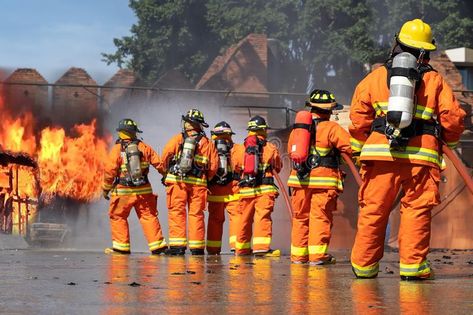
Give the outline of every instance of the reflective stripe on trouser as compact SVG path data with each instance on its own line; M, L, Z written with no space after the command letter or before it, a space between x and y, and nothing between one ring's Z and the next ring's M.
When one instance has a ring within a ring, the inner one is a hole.
M233 202L226 203L218 202L208 202L208 208L209 216L208 214L207 235L207 252L211 254L217 254L221 252L222 242L223 226L225 219L225 208L229 215L229 244L231 249L235 248L236 231L234 230L236 229L238 205L238 200Z
M430 275L431 271L430 265L428 261L426 260L419 264L408 264L400 263L400 275L405 276L417 276Z
M377 261L375 264L367 266L360 266L356 264L352 261L352 266L354 271L357 276L361 277L365 277L369 278L373 277L377 275L379 271L379 264Z
M386 227L392 207L398 191L402 187L405 195L401 200L401 215L398 239L399 243L400 263L405 265L422 264L426 259L429 250L430 234L431 209L440 202L438 187L440 177L439 170L433 167L396 162L378 161L369 161L371 162L362 166L361 175L363 182L358 195L360 211L359 211L357 231L351 257L352 264L361 268L374 265L379 262L383 255Z
M157 204L157 196L152 194L146 194L143 195L111 196L109 211L113 244L113 248L122 251L130 251L130 243L129 228L127 219L132 208L134 207L142 227L151 251L157 249L167 246L163 237L161 227L158 219Z
M183 238L170 237L169 240L169 245L175 247L186 247L187 245L187 239L185 237Z
M189 249L205 249L205 224L204 211L206 206L207 192L207 188L203 186L198 186L180 182L171 184L166 187L168 212L169 232L169 236L170 246L186 246L186 224L188 228ZM188 215L186 210L188 206Z
M239 203L240 219L238 220L237 233L237 238L235 246L237 254L248 254L251 250L251 239L253 234L253 250L256 252L269 251L272 234L272 227L271 212L273 211L276 194L263 194L250 198L244 198L240 199ZM254 234L252 230L253 221L254 223Z
M333 220L333 212L336 211L338 192L333 189L295 188L294 186L291 200L293 211L291 241L291 260L304 262L308 260L313 261L323 260L329 258L327 251L331 236L331 228Z

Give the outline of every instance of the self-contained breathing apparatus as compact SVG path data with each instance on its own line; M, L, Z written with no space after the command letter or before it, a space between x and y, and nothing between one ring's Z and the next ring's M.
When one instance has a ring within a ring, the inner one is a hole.
M136 140L128 141L118 140L121 145L121 151L123 162L126 167L126 171L123 177L120 176L118 179L118 184L131 187L136 186L140 186L149 183L147 176L142 173L141 163L143 155L141 151L139 151L138 146L140 140Z
M238 184L241 187L256 187L262 185L274 185L274 179L271 177L266 177L265 174L268 169L260 169L260 163L263 152L264 147L266 144L266 139L261 139L255 135L251 135L246 138L244 142L245 152L244 158L244 162L242 174L242 178Z
M402 52L396 55L392 60L388 60L385 65L388 71L387 83L390 93L388 104L388 108L386 117L377 117L373 123L372 130L385 134L389 142L391 150L404 151L408 143L409 139L417 135L428 134L438 137L440 136L440 125L435 121L430 121L414 119L416 108L416 92L419 88L422 82L423 74L429 71L435 71L430 65L423 63L424 52L422 49L418 58L407 52Z
M202 177L203 173L203 170L197 166L194 160L196 149L200 140L204 134L200 133L195 137L187 136L184 132L183 135L184 141L180 144L179 153L171 160L171 164L169 170L171 174L178 176L182 178L187 176Z
M297 148L298 147L297 143L300 143L299 148L303 145L307 148L303 151L301 150L299 154L295 155L291 154L292 166L296 170L298 179L302 180L308 177L312 169L319 167L338 168L340 164L340 155L337 149L332 149L326 156L321 156L316 147L316 130L318 123L323 120L317 118L313 119L310 113L311 124L308 124L307 114L299 114L298 118L296 114L296 121L293 127L294 134L292 138L294 139L293 148ZM311 144L313 144L312 149L310 151ZM300 122L305 120L305 122Z
M233 174L230 167L230 151L232 147L231 142L224 139L215 139L215 144L217 151L219 160L218 165L217 173L213 181L215 184L222 185L226 185L233 180Z

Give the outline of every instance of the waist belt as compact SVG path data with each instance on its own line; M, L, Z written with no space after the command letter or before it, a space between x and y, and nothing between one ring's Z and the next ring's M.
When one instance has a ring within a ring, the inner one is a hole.
M275 185L274 178L272 177L264 177L262 178L255 178L252 180L245 180L245 179L239 182L239 186L242 187L254 187L262 185Z
M118 178L118 184L128 187L135 187L147 184L149 184L149 181L147 176L144 176L142 181L141 181L137 184L134 183L131 179L132 178L122 177Z
M338 156L332 155L328 156L320 156L318 159L318 165L311 168L315 168L320 166L330 168L339 168L339 160Z
M184 177L189 175L194 177L201 178L204 176L204 171L200 169L199 169L194 165L190 171L185 174L181 174L179 171L178 164L174 163L171 163L170 167L168 172L176 176L182 176Z
M330 155L324 156L314 155L310 155L305 162L299 165L295 164L293 164L293 168L299 171L306 172L321 166L323 167L332 168L338 169L340 164L338 154L332 154Z
M297 171L297 176L300 180L304 179L308 177L312 169L315 169L319 167L323 167L335 169L338 169L340 164L339 159L339 154L333 152L329 155L325 156L314 155L310 155L307 159L303 164L293 164L293 168Z
M424 120L414 119L408 127L401 129L401 137L406 138L411 138L415 136L426 135L431 135L438 138L440 137L440 125L435 121L430 121ZM372 130L379 133L386 134L386 130L387 124L385 115L382 117L378 117L374 119L372 126Z
M215 175L209 183L209 186L216 185L224 186L231 182L233 179L234 181L235 174L231 173L229 173L223 178L218 177L220 176Z

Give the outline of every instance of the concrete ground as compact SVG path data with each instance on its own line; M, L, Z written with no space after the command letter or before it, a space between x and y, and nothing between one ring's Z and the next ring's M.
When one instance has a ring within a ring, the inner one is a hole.
M20 250L1 250L0 255L0 313L5 314L180 314L241 314L248 313L271 314L351 314L473 314L473 251L447 250L434 252L429 256L437 276L437 280L421 282L400 282L398 274L398 255L394 252L387 253L381 264L381 272L376 280L355 280L352 274L347 251L333 252L338 260L336 265L321 267L290 264L289 257L265 258L236 257L229 255L197 257L188 256L183 257L150 256L144 253L136 253L129 256L107 255L97 252Z

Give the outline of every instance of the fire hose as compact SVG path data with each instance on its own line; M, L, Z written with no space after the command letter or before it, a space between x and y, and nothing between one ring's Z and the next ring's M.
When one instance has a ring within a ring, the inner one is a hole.
M280 177L277 173L273 173L274 177L281 188L280 192L281 191L290 217L292 218L293 211L289 196L286 189L284 189L284 184ZM359 186L361 185L362 181L357 169L354 164L350 157L345 153L341 153L341 155L344 160L350 169L351 172L356 182Z
M281 191L286 204L286 208L287 208L292 223L292 218L293 212L292 207L289 196L286 190L283 182L278 174L273 172L273 176L274 176L279 186L280 187L281 187L280 191Z
M359 174L358 170L354 164L352 160L348 154L342 152L341 155L343 159L348 166L358 186L361 186L362 182L362 180Z
M449 159L453 164L457 171L464 181L472 195L473 193L473 179L471 178L467 169L455 152L450 149L446 144L442 144L442 150L443 152Z

